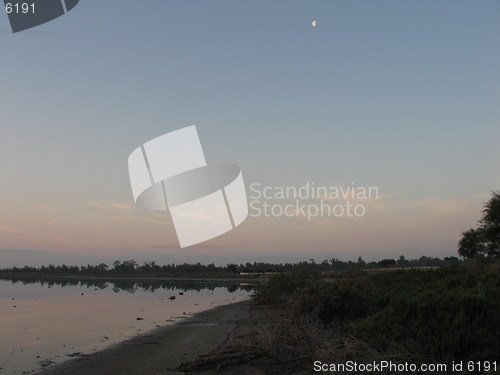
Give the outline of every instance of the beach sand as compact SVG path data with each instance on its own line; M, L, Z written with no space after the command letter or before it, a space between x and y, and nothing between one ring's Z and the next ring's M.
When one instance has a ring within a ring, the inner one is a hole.
M249 300L219 307L196 314L192 317L174 325L159 328L145 334L133 338L91 355L73 359L58 365L50 366L37 374L42 375L153 375L160 374L164 375L197 374L201 375L222 374L260 375L265 373L254 364L259 354L255 353L250 342L257 333L259 325L265 318L266 310L257 307Z

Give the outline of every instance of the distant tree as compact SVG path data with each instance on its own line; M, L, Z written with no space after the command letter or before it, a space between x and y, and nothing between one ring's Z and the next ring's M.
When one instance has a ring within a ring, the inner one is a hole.
M323 271L326 271L330 269L330 265L328 260L323 260L320 265L320 269ZM280 272L282 271L277 271Z
M393 259L384 259L380 261L379 260L378 264L383 267L385 267L392 266L396 264L396 261Z
M113 268L115 271L119 270L121 263L119 260L115 260L113 263Z
M406 260L404 255L401 255L398 260L397 263L399 267L406 267L408 265L408 261Z
M100 272L106 272L108 269L109 268L107 264L103 263L100 263L97 267Z
M229 264L225 267L233 274L238 274L239 272L239 270L238 265L234 264Z
M500 191L492 192L492 197L484 205L482 216L476 229L471 229L462 233L462 237L458 244L458 254L469 259L496 259L500 258Z
M453 256L449 257L444 257L444 262L445 260L446 264L452 265L456 265L460 263L460 260L456 257Z

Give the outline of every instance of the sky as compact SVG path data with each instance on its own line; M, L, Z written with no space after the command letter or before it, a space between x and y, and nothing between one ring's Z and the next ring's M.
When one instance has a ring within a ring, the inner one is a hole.
M451 0L375 1L180 1L82 0L70 13L37 28L13 34L6 15L0 13L0 44L3 49L0 66L0 265L109 263L116 259L154 260L160 263L197 262L295 261L312 259L377 260L388 257L455 256L461 232L475 226L492 191L500 189L500 2ZM324 187L377 186L379 198L360 201L367 211L363 217L250 217L230 232L196 246L180 249L170 213L145 211L134 206L127 166L128 156L138 145L166 133L195 123L208 162L232 162L240 167L249 193L252 182L271 187L299 187L311 182Z

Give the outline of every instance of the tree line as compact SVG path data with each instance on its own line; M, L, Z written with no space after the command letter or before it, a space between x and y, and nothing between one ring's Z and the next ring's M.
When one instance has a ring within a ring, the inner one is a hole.
M333 271L342 271L397 267L449 266L462 264L464 262L456 257L447 257L443 259L423 256L417 259L406 259L403 255L396 259L383 259L377 262L365 262L360 256L357 261L344 261L334 258L318 262L314 259L292 263L275 263L257 262L241 264L232 263L222 266L217 266L213 263L206 265L200 263L192 264L185 263L181 264L158 264L154 261L140 264L134 260L114 261L111 267L104 263L82 266L70 265L57 265L49 264L48 266L34 267L29 266L4 268L0 270L0 274L28 274L61 275L104 276L179 276L217 276L277 273L300 271L322 272Z

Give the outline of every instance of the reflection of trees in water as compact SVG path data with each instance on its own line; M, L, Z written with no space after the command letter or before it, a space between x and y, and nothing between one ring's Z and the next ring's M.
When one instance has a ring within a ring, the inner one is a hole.
M215 288L226 288L229 293L233 293L239 290L243 290L249 292L253 291L255 287L247 284L241 285L238 283L222 283L215 281L211 282L203 281L175 281L161 280L105 279L97 279L53 278L25 278L12 276L10 277L2 277L1 279L10 281L14 284L19 283L26 285L37 284L50 287L55 285L60 287L77 286L92 288L96 290L103 289L110 287L115 292L125 291L129 293L134 293L139 290L153 293L160 289L174 291L198 291L205 290L214 291Z

